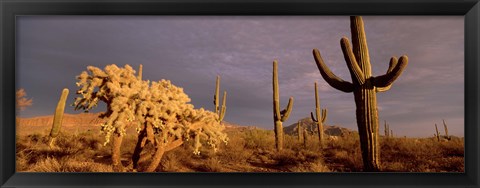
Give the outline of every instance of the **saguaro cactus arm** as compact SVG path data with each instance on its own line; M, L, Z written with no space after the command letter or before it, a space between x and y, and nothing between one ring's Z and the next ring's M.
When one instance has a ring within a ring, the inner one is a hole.
M315 115L311 112L311 117L312 121L317 122L319 121L323 123L326 121L327 111L326 109L321 109L320 106L320 100L318 96L318 89L317 82L314 83L315 97L315 106L316 104L315 113L316 111ZM315 118L315 116L316 115L317 118Z
M290 96L289 101L286 108L285 109L281 111L281 121L284 122L288 119L291 112L292 111L293 103L294 100L292 96L291 98Z
M226 99L227 93L228 92L224 91L224 95L223 96L221 109L219 115L219 120L222 121L225 115L226 109Z
M318 49L313 49L313 53L316 64L322 76L328 84L338 90L349 93L349 92L353 92L353 84L340 78L333 73L331 71L325 64Z
M274 93L273 91L274 103L274 114L276 118L276 119L280 119L283 122L287 120L292 110L294 100L293 97L290 97L286 108L284 110L280 111L279 93L278 84L278 77L277 73L278 67L278 63L275 59L273 62L273 87Z
M390 73L394 68L397 65L398 61L397 57L393 56L393 58L392 56L389 63L389 67L386 73ZM375 87L375 91L378 92L383 92L388 91L391 87L392 83L391 85L384 87Z
M322 109L322 117L321 122L324 123L326 122L327 118L327 109Z
M320 121L323 123L325 123L325 122L327 118L327 109L322 109L321 112L322 110L321 115L322 113ZM312 111L311 114L310 113L312 121L317 122L318 122L318 121L317 117L316 119L314 114Z
M391 85L401 74L405 68L408 64L408 57L406 56L401 56L398 62L393 69L385 74L380 76L374 77L373 81L373 85L376 87L382 88L383 87L387 87ZM391 68L392 67L389 67L389 71Z
M222 101L222 105L220 106L219 102L219 98L220 80L220 76L217 76L216 81L216 85L214 97L214 101L213 102L215 106L215 112L218 116L219 117L218 121L222 121L225 115L226 109L226 97L227 93L225 90L224 93Z
M349 70L352 76L352 80L356 80L359 84L359 85L363 85L365 82L365 77L356 60L353 52L351 47L350 46L348 38L344 37L342 37L341 42L341 48L343 52L346 63Z

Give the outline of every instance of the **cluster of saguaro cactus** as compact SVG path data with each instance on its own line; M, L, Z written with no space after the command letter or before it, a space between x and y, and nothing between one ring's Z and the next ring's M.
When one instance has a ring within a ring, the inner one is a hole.
M66 103L67 98L69 91L67 88L64 88L62 92L61 96L56 107L56 109L54 115L53 122L50 134L49 135L49 146L50 148L54 147L55 140L59 133L61 128L63 119L64 111Z
M389 90L392 84L401 74L404 69L408 64L408 60L407 56L402 56L398 61L396 57L392 57L386 74L374 77L371 72L370 58L369 55L363 20L361 16L350 16L350 23L353 48L351 47L348 38L344 37L341 40L341 46L347 66L350 72L352 78L352 82L346 81L333 74L323 61L319 50L315 49L313 51L314 58L321 75L329 85L343 92L353 92L356 105L356 110L357 124L359 132L363 162L365 171L376 171L380 170L379 154L378 113L377 109L376 92L381 92Z
M386 121L385 120L384 127L384 134L386 138L387 136L387 139L390 135L389 125L388 125Z
M196 139L194 153L199 155L200 139L207 140L207 144L216 150L221 142L227 142L226 134L222 132L224 128L218 121L219 117L216 113L200 109L194 109L193 105L189 103L191 99L183 92L183 88L177 87L167 80L161 80L157 82L143 81L141 73L136 76L134 70L128 65L121 69L115 65L107 65L104 70L91 66L87 67L90 74L85 71L78 76L77 86L82 87L76 93L82 95L74 100L75 109L88 110L97 105L100 100L107 104L107 111L100 116L107 119L102 126L102 130L105 134L106 145L113 135L112 156L112 161L115 170L122 170L123 166L120 162L121 152L120 148L127 126L137 125L138 140L132 158L134 168L141 171L155 171L164 153L181 145L190 138ZM145 144L152 144L155 149L154 153L143 152ZM139 162L150 161L146 169L140 169Z
M278 68L278 64L276 60L274 60L273 63L273 107L274 127L275 137L276 149L279 151L283 149L283 141L284 137L282 122L286 121L288 119L293 106L293 97L290 97L287 107L283 110L280 110L279 93L278 78L278 74L277 70Z
M315 101L316 106L315 111L316 119L313 113L312 111L311 114L311 120L317 124L317 129L319 140L320 149L321 148L323 148L324 142L324 129L323 125L326 121L327 117L327 109L320 109L320 100L318 94L317 82L314 83L315 95ZM320 112L321 110L321 114Z
M221 108L219 105L219 100L220 76L217 76L216 82L216 86L214 98L215 112L219 117L218 120L220 122L222 121L225 115L226 111L226 99L227 93L228 92L224 91L222 103Z

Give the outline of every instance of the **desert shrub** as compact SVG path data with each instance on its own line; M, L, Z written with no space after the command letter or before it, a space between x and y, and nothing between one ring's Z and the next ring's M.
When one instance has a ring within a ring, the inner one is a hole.
M464 164L463 160L464 156L464 148L462 140L454 140L447 142L439 142L435 139L428 138L416 139L409 139L391 138L383 141L381 146L382 148L382 161L383 171L419 172L462 172L464 168Z
M245 148L250 149L274 149L275 147L274 132L270 130L266 130L254 129L245 132L244 141L245 139Z
M245 134L247 134L246 132L234 131L228 133L229 141L227 145L223 145L220 151L217 155L218 159L224 161L229 161L234 162L238 164L241 164L246 163L247 159L253 154L252 150L248 149L247 148L247 143L248 141L244 139Z
M62 158L57 160L56 158L48 157L39 161L33 165L29 171L34 172L111 172L112 170L111 166L103 164L96 163L91 161L82 161L75 158L69 157Z

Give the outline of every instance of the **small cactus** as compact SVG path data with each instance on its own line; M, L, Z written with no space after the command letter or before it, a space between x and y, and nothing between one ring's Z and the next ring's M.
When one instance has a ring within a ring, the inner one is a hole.
M304 139L303 140L304 148L307 148L307 144L309 137L308 139L309 135L309 134L306 127L305 129L304 127L303 131L303 135Z
M59 134L62 123L64 112L65 107L67 98L69 91L67 88L64 88L62 92L61 96L58 102L55 112L53 120L52 128L49 137L50 135L49 147L54 147L54 143L56 138L58 135Z
M220 108L219 103L219 96L220 80L220 76L217 76L216 82L216 86L214 98L215 112L218 116L219 117L218 121L220 122L223 121L224 115L225 117L226 107L226 99L227 93L225 90L224 93L222 101L222 105Z
M445 138L448 140L450 140L450 137L448 133L448 128L445 122L445 120L443 120L444 127L445 133Z
M299 143L301 141L302 131L301 126L302 128L301 121L300 119L297 124L297 136Z
M278 64L276 60L274 60L273 63L273 112L274 120L275 128L274 126L275 136L275 140L277 152L283 149L283 129L282 122L286 121L289 117L293 104L293 97L290 97L289 101L285 110L280 111L279 93L278 84L278 74L277 70L278 68Z
M327 109L320 109L320 100L318 95L318 91L317 82L314 83L315 92L315 96L316 106L315 111L316 119L313 113L312 111L311 114L311 120L317 123L317 127L319 139L319 142L320 148L323 148L324 142L323 143L324 137L324 130L323 125L326 121L327 113ZM321 115L320 113L321 110Z
M138 80L142 80L143 69L142 71L143 67L143 66L141 63L139 66L139 69L137 77Z

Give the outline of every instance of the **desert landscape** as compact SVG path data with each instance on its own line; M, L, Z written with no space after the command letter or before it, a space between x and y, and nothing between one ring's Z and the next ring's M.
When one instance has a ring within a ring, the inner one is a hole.
M446 74L436 73L440 78L430 82L418 72L432 75L431 67L427 66L419 71L417 62L409 64L409 60L420 56L404 54L399 57L391 56L382 73L374 74L372 70L378 65L371 62L364 21L362 16L349 16L350 36L340 37L340 53L343 54L345 71L338 71L338 64L327 63L331 55L314 47L309 57L316 72L302 74L302 79L291 79L296 72L289 71L287 75L281 66L298 67L295 63L285 64L276 58L267 66L263 64L259 76L249 85L240 78L231 86L231 75L223 72L235 70L234 66L217 69L212 76L210 69L192 78L184 75L168 75L169 69L158 79L152 79L152 68L141 63L127 64L107 64L103 66L87 64L73 75L62 75L76 80L49 91L50 106L54 97L56 107L48 110L52 115L24 117L16 116L16 168L18 172L464 172L464 142L461 110L463 98L457 93L460 81L449 76L462 77L453 71L462 67L435 69ZM17 98L16 109L19 114L35 106L36 97L45 98L40 95L29 95L29 88L19 88L16 94ZM240 89L250 87L261 81L262 86L254 90ZM182 72L189 68L177 69L171 64L161 64ZM270 126L266 127L264 121L268 116ZM38 93L40 87L30 86ZM418 132L425 136L414 136ZM208 94L205 88L212 88ZM436 89L446 89L440 93ZM342 77L352 78L345 81ZM417 101L406 101L405 98Z
M358 172L363 170L358 132L336 126L325 126L325 134L333 139L327 139L325 148L321 151L318 142L318 137L309 130L316 128L310 118L302 119L303 125L308 130L307 141L296 133L296 124L285 127L285 149L281 152L275 151L274 131L251 126L240 126L225 122L226 132L229 138L228 144L224 145L215 153L208 149L202 149L199 155L194 155L192 145L186 145L166 153L155 172ZM60 134L55 148L48 148L48 136L54 116L21 119L18 127L17 144L17 171L22 172L113 172L111 161L111 145L103 146L103 136L97 123L101 121L96 114L81 114L75 115L65 114L64 125ZM453 137L448 141L443 140L439 143L436 137L422 138L387 137L381 136L381 145L382 171L389 172L464 172L464 138ZM122 155L121 161L126 168L124 172L133 172L131 161L132 152L135 147L136 138L133 134L126 137L122 147L125 151ZM135 133L135 129L129 129L129 133Z

